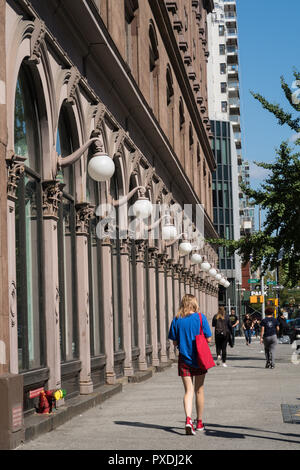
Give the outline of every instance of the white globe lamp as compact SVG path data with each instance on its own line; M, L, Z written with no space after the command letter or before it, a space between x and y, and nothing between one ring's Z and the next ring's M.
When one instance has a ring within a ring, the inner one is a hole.
M217 276L216 274L215 278L218 282L222 279L222 275L219 273L217 273Z
M177 236L177 232L176 227L172 224L165 224L162 228L162 236L163 240L174 240Z
M191 257L191 262L196 264L200 264L202 261L202 256L200 254L196 253L194 253Z
M183 242L179 244L179 252L184 255L188 255L192 250L192 245L188 242Z
M212 268L208 271L211 277L215 278L217 274L217 272L215 268Z
M211 265L206 261L204 261L201 265L201 269L205 272L207 272L211 269Z
M94 180L99 182L104 181L108 181L113 175L115 171L115 165L113 161L107 154L103 153L98 153L93 156L90 160L88 164L88 173L90 177Z
M230 283L227 279L224 284L224 287L227 288L230 286Z
M152 213L153 208L152 204L150 200L145 198L139 198L133 205L133 210L134 216L141 219L145 219L149 217Z

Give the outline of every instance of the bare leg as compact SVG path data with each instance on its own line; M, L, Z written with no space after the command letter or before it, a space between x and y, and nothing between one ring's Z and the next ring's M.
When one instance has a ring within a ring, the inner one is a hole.
M204 407L204 385L205 375L207 374L202 374L204 375L195 376L195 384L196 404L197 418L198 420L202 420L203 411Z
M185 391L183 402L185 411L186 417L191 417L192 415L192 408L194 392L194 387L192 379L192 377L187 376L189 377L182 377L182 379Z

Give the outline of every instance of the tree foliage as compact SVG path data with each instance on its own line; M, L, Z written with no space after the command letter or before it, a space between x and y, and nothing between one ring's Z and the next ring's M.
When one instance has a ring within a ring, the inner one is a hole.
M258 190L251 189L251 187L241 184L241 190L250 197L250 202L254 205L259 205L266 211L266 218L260 231L243 237L239 241L219 239L212 242L228 248L231 254L237 252L242 258L243 262L251 261L254 270L261 266L263 271L275 269L280 258L283 285L290 286L296 285L300 279L300 153L296 151L300 143L300 116L293 116L293 112L287 112L277 104L272 104L261 95L257 93L251 94L259 101L265 109L274 114L280 125L288 125L297 135L293 146L284 141L276 152L275 163L254 162L259 166L268 170L268 176ZM294 91L288 86L283 77L281 77L281 86L290 106L295 112L300 112L300 72L294 71L295 80L293 84Z

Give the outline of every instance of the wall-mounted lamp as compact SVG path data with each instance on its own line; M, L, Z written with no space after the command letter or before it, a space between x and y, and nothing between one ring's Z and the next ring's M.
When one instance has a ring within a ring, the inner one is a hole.
M113 161L103 149L102 143L99 137L93 137L84 144L70 155L65 157L57 156L57 165L60 169L71 165L76 162L91 145L94 144L95 149L91 158L88 165L88 173L91 178L98 182L102 181L106 181L110 179L113 175L115 171L115 165Z

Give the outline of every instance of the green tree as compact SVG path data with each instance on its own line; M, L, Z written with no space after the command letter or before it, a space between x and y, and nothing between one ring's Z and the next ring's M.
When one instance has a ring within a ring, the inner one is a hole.
M280 105L271 103L258 93L251 94L259 101L265 109L274 114L280 125L288 125L296 135L294 145L290 145L284 141L276 152L275 163L254 162L259 166L268 170L268 176L258 190L251 189L251 187L241 183L241 190L250 197L250 202L254 205L260 205L265 211L266 217L261 230L255 233L243 237L237 241L218 239L210 242L228 247L232 255L235 251L242 257L243 263L252 260L252 266L254 270L261 266L263 271L276 269L280 253L281 263L281 282L285 285L291 287L296 285L300 279L300 153L296 151L300 143L300 116L294 117L292 113L300 110L300 72L294 71L295 80L293 84L294 91L288 86L283 77L281 77L281 86L288 101L293 110L292 112L286 112Z

